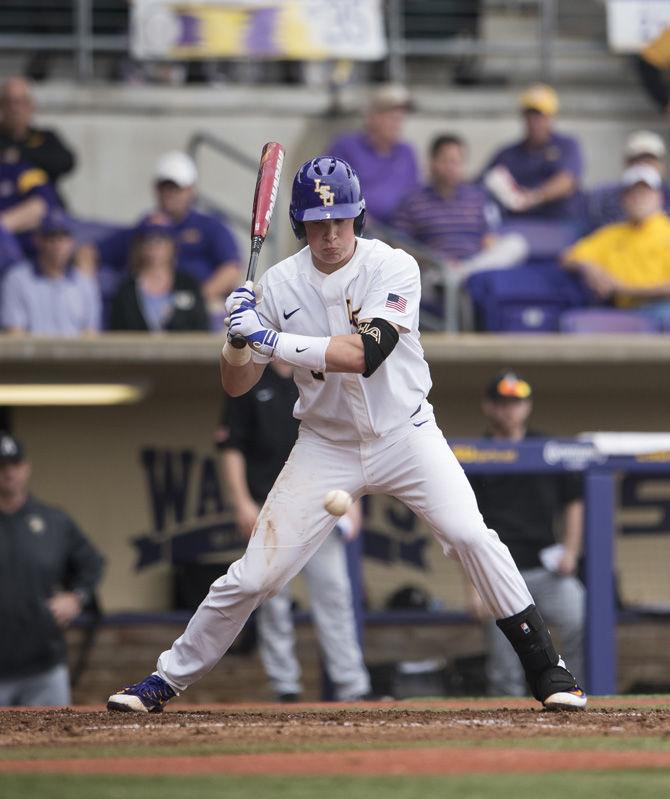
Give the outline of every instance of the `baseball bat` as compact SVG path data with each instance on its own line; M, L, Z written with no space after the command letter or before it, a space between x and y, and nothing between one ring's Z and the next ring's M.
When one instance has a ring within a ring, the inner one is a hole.
M269 142L264 145L261 155L252 208L251 233L251 249L246 278L246 282L253 284L260 253L267 234L277 198L280 178L284 157L284 148L278 142ZM231 343L235 348L241 349L247 344L243 336L233 336Z

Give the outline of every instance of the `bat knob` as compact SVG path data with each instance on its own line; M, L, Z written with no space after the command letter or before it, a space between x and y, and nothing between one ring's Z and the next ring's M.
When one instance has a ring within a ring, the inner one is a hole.
M236 349L243 349L247 344L246 340L243 336L239 335L234 335L231 340L231 345Z

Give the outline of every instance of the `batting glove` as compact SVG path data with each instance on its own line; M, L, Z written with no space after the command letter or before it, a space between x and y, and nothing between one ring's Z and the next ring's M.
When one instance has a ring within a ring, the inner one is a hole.
M268 358L272 358L279 340L279 336L277 332L264 326L254 306L245 302L231 314L228 334L229 338L239 335L245 338L250 347L257 353Z
M257 303L257 298L254 289L254 285L252 281L247 281L244 285L234 290L227 298L225 302L226 314L230 317L235 310L245 303L251 307L255 307Z

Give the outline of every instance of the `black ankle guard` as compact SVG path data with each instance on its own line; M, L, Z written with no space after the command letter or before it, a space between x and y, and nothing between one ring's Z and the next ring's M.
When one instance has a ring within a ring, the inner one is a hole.
M497 625L509 640L519 657L527 676L541 672L558 663L559 657L553 645L547 626L535 605L531 604L524 610L514 616L495 621Z

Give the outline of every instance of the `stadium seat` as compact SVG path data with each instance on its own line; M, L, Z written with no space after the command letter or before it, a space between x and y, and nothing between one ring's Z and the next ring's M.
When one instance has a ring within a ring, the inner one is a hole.
M654 333L659 331L659 325L656 320L638 313L611 308L579 309L566 311L560 316L560 332L572 334L597 333Z
M536 333L558 332L560 316L567 310L588 305L594 301L581 282L554 262L538 262L503 270L486 271L472 275L467 282L467 290L472 301L478 329L493 332L521 332Z

